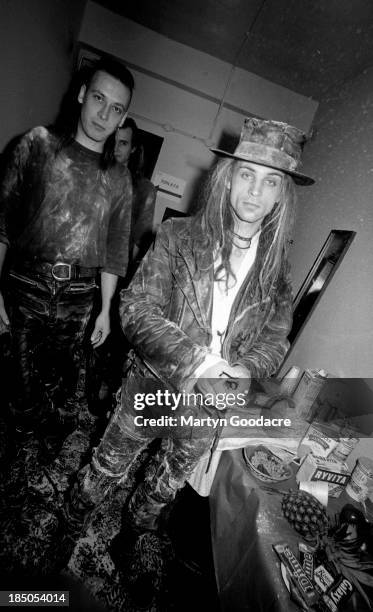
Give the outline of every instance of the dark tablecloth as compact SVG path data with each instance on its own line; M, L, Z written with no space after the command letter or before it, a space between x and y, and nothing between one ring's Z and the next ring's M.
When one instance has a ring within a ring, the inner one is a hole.
M252 476L244 460L242 449L223 452L210 494L210 506L213 556L222 611L233 612L245 611L260 612L295 612L300 609L290 600L289 594L282 580L278 559L272 548L273 543L287 542L297 556L298 543L301 539L283 516L281 509L281 495L270 493L263 489L262 484ZM344 491L339 499L329 499L328 512L332 514L337 512L343 505L352 501ZM285 490L297 488L295 477L271 486L276 489Z

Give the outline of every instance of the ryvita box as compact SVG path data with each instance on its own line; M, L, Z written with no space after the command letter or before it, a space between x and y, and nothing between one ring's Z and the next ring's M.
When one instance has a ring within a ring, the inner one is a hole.
M304 459L297 473L296 478L297 482L306 481L316 481L328 483L328 493L330 497L338 497L346 486L350 479L351 471L346 463L330 458L320 457L308 454Z

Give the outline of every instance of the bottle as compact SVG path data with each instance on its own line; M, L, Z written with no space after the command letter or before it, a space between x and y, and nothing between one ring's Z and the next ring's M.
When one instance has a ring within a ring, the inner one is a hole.
M297 387L299 374L300 372L300 368L296 366L291 366L282 379L281 383L280 388L281 393L291 396Z

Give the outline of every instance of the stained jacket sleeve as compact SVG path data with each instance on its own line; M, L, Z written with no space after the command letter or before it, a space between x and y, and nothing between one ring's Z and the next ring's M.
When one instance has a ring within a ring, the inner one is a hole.
M290 331L292 323L292 290L289 266L286 261L283 271L278 280L273 302L269 315L257 338L251 346L240 346L237 362L247 367L253 378L262 378L269 377L275 374L281 365L290 346L287 337Z
M167 318L167 314L173 288L172 261L175 251L175 246L169 238L172 233L172 221L170 220L162 224L157 234L154 248L149 250L134 278L129 288L121 292L120 309L121 321L124 333L140 355L157 376L163 381L172 385L177 389L182 389L194 371L203 361L208 351L207 347L199 345L192 340L178 325Z
M30 149L30 140L26 134L11 148L4 153L5 161L0 180L0 242L4 243L9 246L11 239L12 222L17 219L17 212L21 202L23 189L24 173L29 155Z
M129 243L131 227L132 205L132 184L129 172L126 172L124 179L121 183L120 193L115 196L110 217L108 231L106 257L106 263L103 271L116 275L124 277L127 271L129 252Z

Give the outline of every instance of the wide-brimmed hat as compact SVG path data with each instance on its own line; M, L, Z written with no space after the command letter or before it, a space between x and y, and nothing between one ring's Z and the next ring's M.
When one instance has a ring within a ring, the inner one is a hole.
M307 139L305 135L301 130L286 123L252 117L247 117L244 121L239 143L235 151L231 153L218 149L211 149L215 154L259 164L283 171L293 177L295 183L303 186L312 185L315 181L297 170L301 165L301 155L304 144Z

